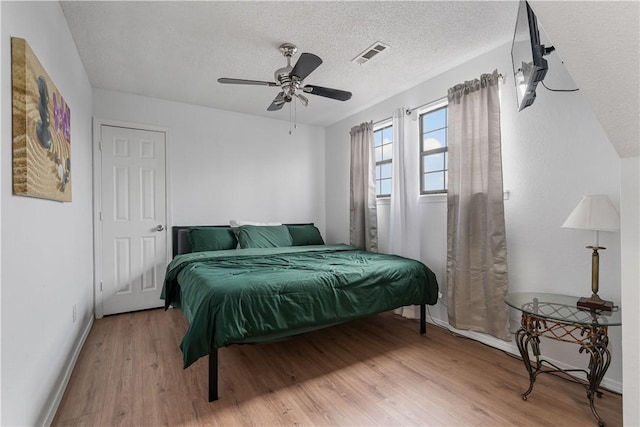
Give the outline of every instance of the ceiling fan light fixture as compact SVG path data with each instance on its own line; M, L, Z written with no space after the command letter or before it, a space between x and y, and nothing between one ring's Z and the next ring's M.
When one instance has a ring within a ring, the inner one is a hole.
M301 94L297 93L295 95L301 102L305 107L308 106L308 102L309 102L308 98Z

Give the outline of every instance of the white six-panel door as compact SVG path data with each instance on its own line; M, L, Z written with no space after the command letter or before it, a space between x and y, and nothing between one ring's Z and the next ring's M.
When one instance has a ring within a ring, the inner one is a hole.
M163 306L160 296L167 262L166 200L165 164L166 140L164 132L135 129L101 124L100 128L101 196L101 206L98 223L101 228L101 282L96 300L101 296L103 315L134 311Z

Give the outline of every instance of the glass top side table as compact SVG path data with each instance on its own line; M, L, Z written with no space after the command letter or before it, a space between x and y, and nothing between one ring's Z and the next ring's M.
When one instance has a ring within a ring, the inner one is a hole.
M579 297L545 293L511 293L505 298L505 302L513 308L534 315L538 315L548 319L584 325L621 326L621 314L619 310L607 312L579 309L576 305Z
M588 382L585 386L591 410L599 426L603 427L605 423L597 413L594 400L595 395L602 396L599 386L610 364L611 356L608 347L608 326L621 326L621 314L619 310L608 312L579 309L576 305L579 297L545 293L510 293L505 299L506 304L522 313L520 329L515 333L516 343L529 375L530 382L528 390L521 395L524 401L531 392L538 374L560 372L568 375L572 372L585 372ZM559 341L574 343L580 345L579 352L588 354L590 358L588 370L577 369L565 370L542 358L540 351L540 338L542 336ZM531 362L529 349L535 357L535 364Z

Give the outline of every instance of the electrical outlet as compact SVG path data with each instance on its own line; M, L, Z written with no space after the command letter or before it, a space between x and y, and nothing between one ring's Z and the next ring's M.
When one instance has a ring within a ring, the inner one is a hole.
M77 306L75 303L72 308L73 323L75 323L77 318Z
M442 292L438 292L438 298L441 299L443 298L443 296Z

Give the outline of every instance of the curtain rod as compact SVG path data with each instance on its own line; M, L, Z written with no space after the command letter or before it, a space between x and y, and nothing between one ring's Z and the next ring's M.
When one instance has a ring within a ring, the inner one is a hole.
M428 106L432 104L435 104L448 98L445 96L437 100L429 102L413 108L407 108L405 111L405 115L411 115L413 111L419 110ZM392 119L392 116L378 121L373 123L373 126L376 126L380 124L388 121ZM498 77L502 84L506 84L506 78L500 73Z
M437 100L423 104L419 106L412 108L407 108L405 112L406 115L411 115L413 111L419 110L424 108L432 104L436 104L447 98L447 96L445 96ZM503 85L506 81L505 77L502 74L498 74L498 78L501 82ZM382 122L385 120L381 121Z

